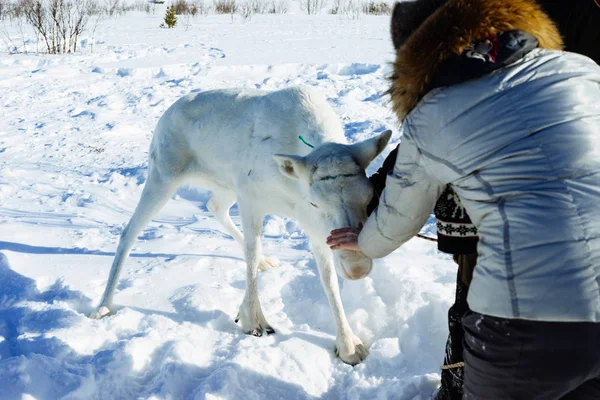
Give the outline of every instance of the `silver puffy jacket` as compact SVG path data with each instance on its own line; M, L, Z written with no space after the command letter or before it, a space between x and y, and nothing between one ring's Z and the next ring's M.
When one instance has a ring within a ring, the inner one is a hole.
M393 173L389 175L378 207L368 220L359 237L359 246L366 255L376 259L387 255L416 234L427 220L446 183L452 185L479 231L478 258L468 298L471 310L499 317L551 321L600 321L600 67L588 58L570 53L536 49L516 63L483 77L454 86L436 89L426 95L404 121L402 142Z

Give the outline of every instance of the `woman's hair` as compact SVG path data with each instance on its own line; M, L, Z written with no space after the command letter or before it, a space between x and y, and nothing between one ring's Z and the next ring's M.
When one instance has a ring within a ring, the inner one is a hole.
M394 47L397 49L402 46L411 34L432 14L440 7L445 4L448 0L417 0L413 1L405 1L396 3L393 10L391 24L391 34Z

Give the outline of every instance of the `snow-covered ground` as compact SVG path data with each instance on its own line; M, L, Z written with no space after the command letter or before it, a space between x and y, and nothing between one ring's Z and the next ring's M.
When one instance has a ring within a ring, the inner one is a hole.
M279 267L259 275L259 289L264 312L278 334L260 338L244 335L234 320L244 292L245 267L242 251L206 210L207 192L183 187L144 231L127 262L114 300L120 311L99 321L85 317L100 300L120 232L130 217L144 185L148 144L158 118L173 101L191 91L238 86L274 89L295 85L311 85L323 92L344 123L350 143L388 127L395 131L389 153L401 135L385 94L392 52L388 31L389 17L363 17L357 20L334 16L272 15L256 16L246 25L227 16L200 17L171 30L157 28L163 15L132 14L103 22L93 37L85 35L79 54L63 56L0 53L0 399L429 399L438 382L447 328L447 310L453 298L456 269L431 243L416 238L388 257L377 261L371 276L361 281L342 283L342 298L353 330L370 348L370 355L361 365L350 367L334 357L334 324L306 239L293 221L270 215L264 225L264 254L279 259ZM18 47L24 44L18 26L5 23L2 28ZM28 48L35 49L30 32L25 32ZM382 156L370 168L371 173L383 161Z

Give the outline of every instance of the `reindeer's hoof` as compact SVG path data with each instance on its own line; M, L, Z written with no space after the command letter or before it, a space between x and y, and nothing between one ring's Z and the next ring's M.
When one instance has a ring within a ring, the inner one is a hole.
M266 324L263 328L263 326L259 326L246 331L245 329L244 333L250 335L257 337L262 337L264 332L268 335L275 334L275 330L270 325ZM237 323L240 321L240 315L239 312L234 321Z
M361 343L354 345L353 353L348 350L344 351L340 351L340 348L336 346L335 355L341 359L345 363L354 366L360 363L365 360L369 353L368 349Z
M264 329L260 327L259 328L255 328L245 333L256 337L262 337L264 333L268 335L275 334L275 330L272 327L268 326Z
M262 329L258 328L254 328L256 329L253 329L249 332L247 334L257 337L261 337L263 334L263 333Z
M276 268L277 267L276 262L275 260L268 258L263 258L260 262L258 267L260 271L265 271L272 268Z
M256 302L253 303L254 307L251 307L246 304L250 301L244 300L235 319L236 323L240 323L243 332L246 334L258 337L263 336L263 333L270 334L276 333L264 316L260 307L260 304L256 298Z
M109 308L105 306L101 306L95 311L90 314L90 318L95 319L100 319L104 317L112 314L112 312Z

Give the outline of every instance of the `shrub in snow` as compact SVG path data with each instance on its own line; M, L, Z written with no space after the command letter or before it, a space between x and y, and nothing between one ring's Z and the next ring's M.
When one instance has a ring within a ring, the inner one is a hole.
M188 13L190 15L195 16L199 14L202 15L206 15L210 12L210 7L205 4L203 0L197 0L189 4Z
M167 7L166 13L164 19L164 24L169 28L174 28L177 23L177 17L175 12L175 8L172 4L171 6Z
M105 0L106 10L107 14L110 16L114 16L120 14L124 12L123 8L120 3L120 0Z
M253 13L254 15L253 1L251 0L247 0L240 4L241 5L237 8L239 13L245 21L247 21L251 20Z
M284 0L275 0L268 2L265 0L246 0L237 6L237 11L242 17L245 21L249 21L254 14L264 14L268 13L275 14L280 14L287 13L288 9L288 3Z
M320 13L323 8L324 4L324 0L301 0L301 7L308 15L312 15Z
M269 7L269 5L266 0L248 0L252 9L253 14L264 14L268 11Z
M361 4L361 0L334 0L332 7L329 12L335 15L348 15L353 17L351 18L357 19L360 17L361 9L362 9Z
M205 5L203 0L190 1L184 0L176 0L173 4L175 11L175 15L190 15L194 16L198 14L208 14L208 9Z
M218 14L234 14L237 10L237 4L235 0L215 0L214 3L215 8L215 12Z
M181 15L188 14L189 12L190 4L185 0L175 0L172 4L172 6L176 15Z
M365 14L378 15L391 15L392 9L390 5L386 2L376 2L372 0L363 4L363 11Z
M0 20L6 20L4 19L14 20L18 20L24 16L24 11L23 7L25 2L22 0L18 1L4 0L0 0Z
M289 8L289 3L285 0L272 0L270 3L268 10L268 13L273 14L284 14L288 12Z

